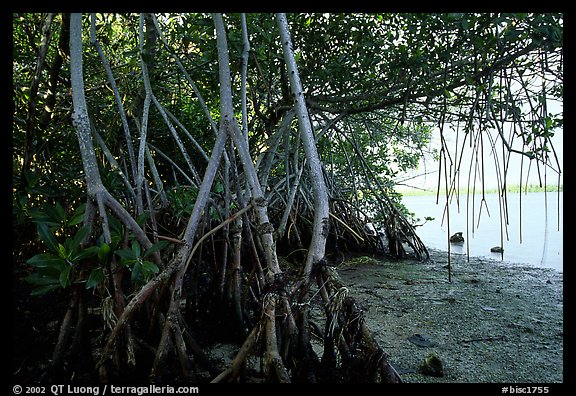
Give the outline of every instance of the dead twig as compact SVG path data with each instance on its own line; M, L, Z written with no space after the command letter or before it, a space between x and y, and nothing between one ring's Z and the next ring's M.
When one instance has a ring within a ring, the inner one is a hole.
M458 341L461 343L481 342L484 341L488 342L497 341L506 341L507 337L503 335L499 336L491 336L474 338Z

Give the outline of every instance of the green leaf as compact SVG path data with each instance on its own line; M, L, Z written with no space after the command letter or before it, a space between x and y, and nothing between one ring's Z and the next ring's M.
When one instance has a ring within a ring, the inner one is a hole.
M80 245L85 239L88 235L90 231L90 227L88 225L84 225L78 230L76 234L73 238L72 241L72 249L73 249L80 246Z
M28 213L34 222L38 224L42 223L50 227L59 227L60 225L59 223L52 220L50 218L44 211L36 208L29 208Z
M224 190L224 185L220 182L216 182L214 186L214 191L217 193L222 193Z
M141 248L139 243L135 241L133 241L131 246L134 257L139 257L141 253Z
M93 269L90 274L87 281L86 286L87 289L93 288L100 284L104 279L105 277L102 267L98 267L94 269Z
M40 272L36 272L23 279L28 283L37 286L41 285L56 284L60 287L59 279L60 271L52 271L52 273L45 271Z
M135 256L133 251L128 249L121 249L114 252L123 259L128 260L135 260L139 257L137 256Z
M92 246L90 247L82 250L72 257L69 258L75 263L83 259L95 256L98 254L99 249L100 248L96 246Z
M48 218L53 222L59 226L61 226L65 220L66 214L64 210L61 205L58 203L54 206L46 206L45 205L44 210Z
M64 288L66 288L70 283L70 274L72 267L70 266L66 266L62 272L60 274L59 279L60 285Z
M61 269L65 263L64 259L58 257L51 254L38 254L27 260L28 264L37 268L42 268L51 267Z
M36 296L43 295L53 290L57 289L61 287L60 284L48 284L50 285L46 285L38 287L32 290L30 294L33 296Z
M111 248L108 244L104 242L98 249L98 258L99 262L105 264L111 252Z
M134 265L132 269L131 278L132 282L136 282L140 275L141 271L141 264L139 260L137 260Z
M150 213L148 212L143 212L137 217L136 222L141 226L147 221L150 216Z
M55 218L61 223L63 223L66 217L66 213L65 211L59 202L56 203L54 214L55 212Z
M66 257L67 259L69 249L68 249L64 246L62 244L58 244L57 252L60 257L65 259ZM65 243L65 245L70 245L70 240L66 240Z
M142 261L141 266L144 271L145 272L151 274L149 273L155 274L159 272L159 268L156 264L149 261Z
M211 219L216 220L218 220L219 219L219 215L218 211L213 207L215 206L211 206L209 210L210 215Z
M69 220L68 225L71 226L76 225L82 222L84 218L84 214L82 213L75 215Z
M37 223L37 227L39 238L44 242L48 249L57 254L59 253L59 245L56 239L51 232L46 224L42 223Z
M169 242L165 240L162 240L154 244L149 248L146 251L143 256L144 258L155 252L159 251L169 245Z
M70 226L78 224L82 222L84 218L85 208L86 204L84 203L83 203L75 210L71 218L68 222L69 227Z

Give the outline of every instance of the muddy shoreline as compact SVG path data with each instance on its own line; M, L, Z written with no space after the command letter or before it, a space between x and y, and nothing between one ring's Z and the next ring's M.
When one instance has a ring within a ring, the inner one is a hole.
M390 360L405 382L464 383L563 383L563 273L553 270L510 264L483 258L471 257L469 262L464 255L451 254L451 282L448 282L447 253L431 249L431 261L422 263L413 260L381 261L364 257L348 260L337 267L340 277L363 308L367 322L381 346L389 355ZM432 351L443 363L444 374L440 377L422 374L421 364Z
M451 254L452 281L448 283L447 252L430 250L431 260L423 263L412 260L390 261L363 256L347 259L336 267L342 282L362 308L369 328L405 383L561 383L572 378L568 375L564 378L563 274L555 270L508 264L484 258L471 257L469 263L464 255ZM20 382L39 378L51 353L56 334L53 311L48 309L32 311L28 303L29 293L28 289L17 289L21 291L16 296L17 317L29 319L18 323L14 345L14 377ZM223 370L228 367L238 351L239 345L227 343L218 343L207 348L212 358L221 363ZM444 376L423 375L420 367L426 356L434 352L443 362ZM317 296L312 302L312 319L321 325L325 320L321 297ZM65 301L52 296L50 307L65 306ZM40 331L33 327L33 323L48 323ZM317 341L318 354L322 353L321 341ZM251 361L256 368L259 358L253 357ZM206 372L205 381L211 380L210 374ZM28 349L22 350L22 345L29 345Z

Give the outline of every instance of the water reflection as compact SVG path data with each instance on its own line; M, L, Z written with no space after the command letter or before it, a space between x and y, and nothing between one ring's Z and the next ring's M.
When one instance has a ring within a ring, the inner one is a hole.
M427 216L434 217L435 221L430 221L417 228L418 234L426 245L431 248L446 250L449 236L461 230L466 241L462 244L451 244L451 253L466 254L468 248L471 256L489 257L498 260L502 259L502 254L490 252L491 247L500 246L504 248L503 260L512 263L523 263L538 267L551 268L562 271L563 263L563 193L542 193L508 193L508 226L500 223L498 194L486 194L480 212L481 196L460 196L459 203L453 201L450 206L450 226L448 231L447 219L443 218L444 202L442 198L437 206L435 196L405 196L403 200L408 209L422 219Z

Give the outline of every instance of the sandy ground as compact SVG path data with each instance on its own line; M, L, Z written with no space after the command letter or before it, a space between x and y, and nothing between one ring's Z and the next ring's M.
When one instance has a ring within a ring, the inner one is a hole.
M482 258L469 258L453 254L451 258L452 281L448 283L447 252L431 251L431 262L424 263L408 260L397 262L383 262L365 258L346 261L337 268L344 283L364 309L366 320L381 346L390 356L390 360L405 382L429 382L554 383L563 382L563 273L553 270L506 264ZM440 377L421 374L420 366L430 352L435 353L443 363L444 375ZM420 346L410 342L410 338L423 341Z

